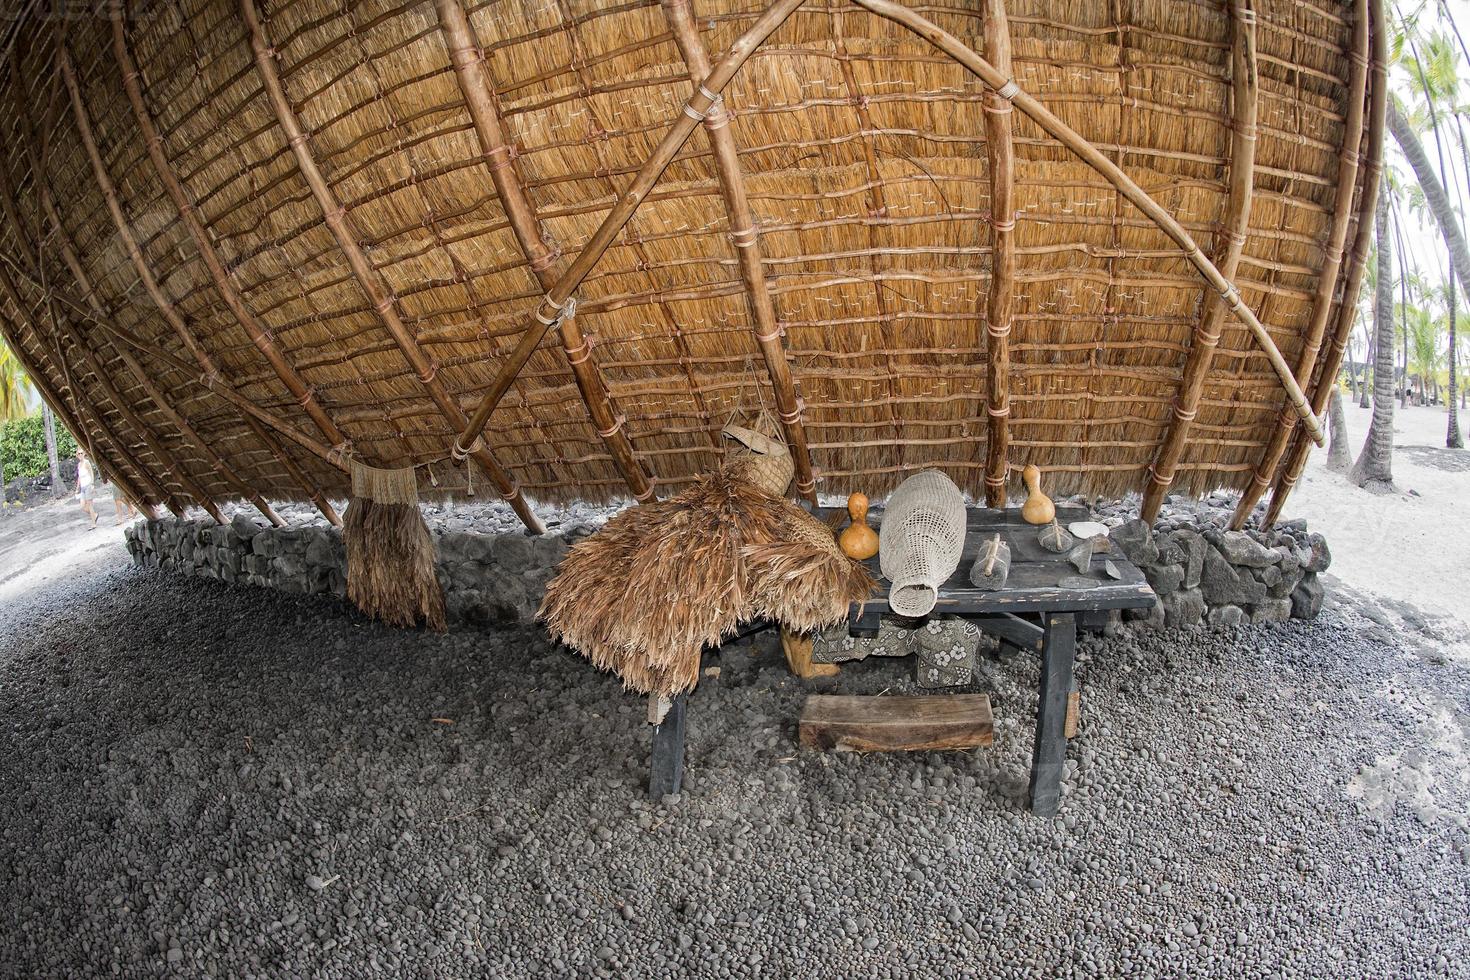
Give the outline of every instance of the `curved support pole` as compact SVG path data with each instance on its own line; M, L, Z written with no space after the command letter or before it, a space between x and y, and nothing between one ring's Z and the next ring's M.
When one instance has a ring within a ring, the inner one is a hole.
M1222 276L1233 280L1248 230L1252 203L1258 93L1254 0L1231 0L1233 129L1228 214L1224 229L1226 243L1218 261ZM1140 510L1140 518L1151 525L1173 480L1189 434L1220 337L1226 307L1215 292L1207 290L1174 405L1173 416L1150 469Z
M428 358L398 313L397 300L378 271L368 261L360 245L352 219L329 186L316 163L299 120L286 95L275 60L276 54L266 35L253 0L240 0L240 9L249 33L256 68L278 123L290 143L298 167L357 282L390 336L449 425L456 430L464 428L467 422L459 405L436 377L438 366ZM528 529L538 534L545 530L513 480L483 444L464 449L456 458L469 454L485 469L501 497L507 501Z
M799 495L816 505L815 477L802 417L804 404L796 392L764 268L764 260L734 137L729 128L730 116L721 99L703 122L712 148L729 220L730 236L739 264L755 339L764 360L787 441L795 464L795 486ZM662 0L665 16L693 83L700 84L710 73L710 60L696 24L690 0Z
M68 382L63 373L63 382L78 410L74 416L56 388L52 388L49 378L29 356L27 352L0 321L0 336L24 367L28 377L54 412L59 416L70 431L80 433L85 431L77 422L83 413L91 418L94 431L102 435L119 459L124 461L141 482L146 482L157 501L163 501L177 517L183 512L177 501L156 484L83 396L78 385ZM139 492L137 485L115 461L106 459L101 453L93 452L94 457L118 486L123 488L147 518L156 519L157 514L153 503ZM14 283L5 267L0 263L0 291L23 316L26 312ZM45 345L40 342L41 334L33 320L30 325L42 353L46 354Z
M434 6L463 97L472 118L478 141L509 223L534 276L544 290L555 284L560 255L547 247L541 235L539 218L514 166L515 147L506 140L477 37L460 0L435 0ZM616 412L575 315L559 317L562 346L588 414L635 499L642 503L653 498L653 482L636 458L621 416Z
M1357 184L1360 146L1364 129L1365 102L1370 52L1370 20L1368 0L1354 0L1354 47L1351 53L1344 138L1339 163L1335 208L1326 249L1326 262L1319 275L1308 331L1298 358L1295 376L1300 385L1309 386L1324 338L1338 282L1352 210L1353 193ZM1289 408L1283 408L1253 472L1251 482L1243 491L1230 523L1232 529L1239 530L1249 517L1256 503L1268 487L1292 436L1296 420Z
M777 0L729 48L687 102L651 155L630 183L581 252L543 298L542 304L494 381L484 392L478 405L457 439L453 450L458 457L478 439L488 419L546 333L566 306L573 293L624 227L698 124L708 117L720 92L749 57L805 0Z
M1365 142L1367 161L1360 195L1353 251L1338 311L1331 347L1321 363L1312 397L1313 411L1319 415L1326 410L1356 317L1357 302L1372 241L1375 210L1381 182L1387 96L1387 42L1382 0L1373 0L1371 7L1372 54L1368 134ZM1305 465L1311 446L1298 433L1286 462L1278 471L1264 521L1267 528L1275 523Z
M1004 508L1007 492L1010 399L1009 392L1009 336L1011 331L1015 264L1014 230L1016 211L1014 176L1014 154L1010 102L992 91L986 94L984 105L990 190L992 245L991 282L985 324L987 339L987 449L984 481L987 507ZM985 53L1000 72L1008 76L1012 73L1010 36L1004 0L985 0L983 39Z
M123 77L123 84L152 165L189 232L221 298L290 394L295 398L326 438L344 453L350 450L349 440L331 420L311 390L245 304L199 218L193 202L189 198L163 150L163 142L144 99L139 73L126 44L121 0L114 0L110 10L114 56ZM333 526L340 526L340 520L323 494L269 436L260 431L254 419L244 416L247 425L281 462L291 477L304 491ZM215 376L219 372L206 352L185 340L207 375ZM186 336L178 316L165 314L182 338ZM131 239L131 231L123 229L120 233Z
M1313 415L1299 384L1263 324L1241 300L1238 289L1206 257L1186 229L1115 164L1013 81L958 39L918 13L891 0L854 0L858 5L909 28L974 73L985 84L1010 101L1041 128L1092 167L1180 247L1188 261L1216 291L1230 310L1249 330L1271 366L1309 434L1319 445L1326 442L1317 417Z
M70 97L73 116L98 187L103 196L117 232L139 277L152 300L176 334L210 375L218 374L218 370L196 338L192 335L160 288L140 249L124 214L114 185L101 158L73 65L64 44L58 43L55 49L60 74ZM284 523L257 491L238 477L230 467L199 435L174 407L159 392L153 399L181 432L200 449L226 481L275 525L280 527ZM132 360L128 367L143 380L141 365ZM282 458L288 471L299 476L300 470ZM158 391L149 378L144 387ZM308 483L302 487L310 495L314 490ZM125 361L131 361L131 355L123 354Z

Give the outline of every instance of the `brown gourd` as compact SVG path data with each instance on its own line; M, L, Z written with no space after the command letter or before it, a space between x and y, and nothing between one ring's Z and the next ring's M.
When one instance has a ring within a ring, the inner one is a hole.
M866 495L859 493L854 493L849 496L847 507L851 523L842 533L839 538L839 546L845 555L856 560L865 560L876 555L879 549L879 536L866 523L869 501Z
M1028 496L1021 510L1021 515L1024 520L1033 525L1047 525L1055 519L1055 504L1040 489L1040 470L1036 465L1030 464L1023 469L1023 480L1028 491Z

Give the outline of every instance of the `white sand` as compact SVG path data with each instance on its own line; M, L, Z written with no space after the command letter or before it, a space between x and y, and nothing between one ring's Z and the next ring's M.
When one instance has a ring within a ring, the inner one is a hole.
M1390 495L1375 494L1353 487L1342 474L1326 469L1326 449L1314 450L1304 474L1285 506L1284 517L1306 517L1312 530L1325 534L1333 555L1331 573L1348 584L1379 595L1407 601L1427 611L1450 614L1470 624L1470 450L1456 451L1454 462L1464 459L1465 472L1452 472L1418 461L1400 448L1417 446L1443 448L1447 415L1443 407L1409 407L1395 412L1395 450L1392 467L1395 483L1400 492ZM1350 405L1347 409L1349 440L1355 460L1368 430L1370 412ZM1461 413L1462 432L1470 418L1470 414Z

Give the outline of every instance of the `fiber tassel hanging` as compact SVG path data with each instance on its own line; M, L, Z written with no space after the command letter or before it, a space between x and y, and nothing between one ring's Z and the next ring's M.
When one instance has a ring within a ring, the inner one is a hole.
M421 621L433 631L445 630L445 606L443 593L435 572L435 547L419 510L414 468L379 469L352 462L352 497L344 517L343 540L346 554L348 598L364 613L392 625L410 627Z

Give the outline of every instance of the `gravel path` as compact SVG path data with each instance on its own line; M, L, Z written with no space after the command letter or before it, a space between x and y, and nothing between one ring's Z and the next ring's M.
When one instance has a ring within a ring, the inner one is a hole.
M1333 601L1317 623L1088 639L1082 649L1083 711L1059 818L1042 822L1022 812L1036 664L1022 655L984 665L999 721L995 748L966 754L860 757L797 751L793 722L803 697L767 633L727 646L690 704L690 780L682 799L662 806L642 798L648 737L643 704L532 629L407 635L369 624L333 603L131 570L122 552L83 556L65 588L43 582L0 609L0 976L801 976L1465 976L1470 972L1469 673L1459 626L1360 598ZM857 664L837 679L848 692L908 691L910 664Z

